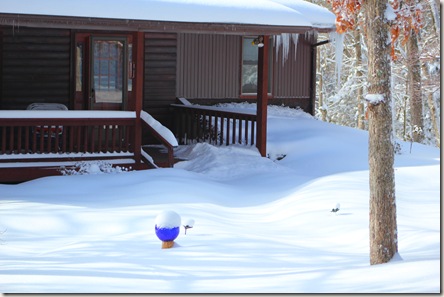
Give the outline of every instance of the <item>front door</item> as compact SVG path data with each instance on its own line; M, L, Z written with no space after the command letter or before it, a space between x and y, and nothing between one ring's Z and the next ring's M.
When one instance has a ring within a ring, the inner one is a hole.
M132 100L132 84L134 64L132 60L132 35L97 35L85 33L80 33L76 35L76 65L75 109L104 110L126 110L128 105L128 100Z

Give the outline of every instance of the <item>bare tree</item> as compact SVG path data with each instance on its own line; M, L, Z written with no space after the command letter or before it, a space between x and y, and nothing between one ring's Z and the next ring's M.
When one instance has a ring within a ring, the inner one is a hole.
M398 252L397 237L396 206L395 193L394 158L391 97L390 84L391 71L390 46L386 41L390 30L390 26L385 17L385 11L389 2L378 0L366 0L363 4L367 32L368 52L368 93L366 97L368 101L369 131L370 209L370 264L378 264L387 262Z
M368 52L368 93L365 97L367 101L367 113L369 121L369 168L370 202L369 226L370 230L370 264L379 264L389 262L398 251L397 236L396 205L395 191L393 129L392 124L392 100L390 84L391 78L391 44L387 42L389 35L393 37L386 12L390 5L387 0L330 0L336 16L337 30L342 33L353 28L357 14L361 9L363 10Z
M416 32L412 30L410 37L407 41L407 57L408 79L408 83L409 85L407 89L409 93L410 101L410 111L412 128L412 141L417 142L421 142L423 138L423 107L421 87L421 69L419 57L418 40Z
M362 66L362 56L361 35L361 31L359 27L358 26L355 31L354 29L355 48L356 70L356 77L359 81L363 75ZM357 90L358 109L357 120L357 128L364 130L365 128L365 108L363 98L364 89L362 83L360 83Z

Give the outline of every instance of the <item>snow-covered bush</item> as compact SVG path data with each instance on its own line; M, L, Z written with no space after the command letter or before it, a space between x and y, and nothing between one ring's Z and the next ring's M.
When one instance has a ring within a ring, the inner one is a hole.
M128 171L128 168L118 166L114 166L110 163L105 161L82 161L77 163L72 167L69 168L63 167L59 171L64 175L75 175L94 174L115 173L119 173Z

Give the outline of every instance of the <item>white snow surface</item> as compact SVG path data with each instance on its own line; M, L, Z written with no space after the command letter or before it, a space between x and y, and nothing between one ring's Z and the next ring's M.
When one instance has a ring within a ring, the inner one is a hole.
M160 122L153 118L150 114L145 111L142 110L140 115L141 119L145 121L148 124L167 141L174 147L179 145L178 144L177 140L172 132L167 127L163 126Z
M5 118L34 118L32 119L39 118L136 118L136 112L132 111L117 111L95 110L0 110L0 119Z
M219 23L248 24L294 26L304 26L320 28L334 28L335 20L334 14L327 9L301 0L176 0L131 0L127 1L113 0L78 0L74 1L68 0L44 0L40 1L24 0L0 0L0 13L43 15L81 17L108 18L135 20L171 21L178 22ZM21 25L18 18L17 26Z
M158 214L155 220L155 225L159 228L165 228L170 229L178 227L180 227L181 223L181 219L180 215L176 212L171 210L165 210Z
M366 94L365 97L364 97L367 102L373 105L377 105L384 102L385 101L384 97L385 98L383 94Z
M396 156L395 165L399 253L387 264L369 265L369 205L368 132L319 121L298 110L273 106L268 111L268 158L262 158L255 147L231 146L216 147L208 144L198 144L179 148L177 153L189 159L176 164L174 168L102 174L47 177L16 185L0 185L0 291L11 293L439 293L441 277L440 260L440 149L414 143L410 154L410 143L400 142L402 153ZM192 218L200 222L185 235L182 227L173 249L162 249L154 230L155 218L164 210L176 211L182 218ZM254 110L254 105L224 105L231 109ZM336 214L330 211L338 202L341 208Z

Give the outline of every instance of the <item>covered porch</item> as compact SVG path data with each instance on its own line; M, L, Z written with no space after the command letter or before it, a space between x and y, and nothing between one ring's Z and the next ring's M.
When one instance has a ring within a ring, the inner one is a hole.
M12 1L0 0L0 62L0 182L24 181L43 176L59 174L62 166L74 166L78 162L88 160L105 160L115 165L133 169L172 167L174 163L174 146L204 140L219 145L240 144L256 146L262 156L266 156L267 108L269 100L293 101L309 111L313 109L315 97L315 46L318 33L334 31L334 15L326 9L304 1L293 3L280 0L266 0L259 7L251 6L248 0L230 3L213 2L209 5L198 1L176 0L172 6L167 2L152 0L122 2L99 0L93 2L84 0L74 2L45 0L41 5L31 5L21 0ZM240 101L247 99L257 103L257 111L253 114L224 111L216 108L191 105L179 97L186 97L198 101L208 100L212 105L224 100ZM25 110L28 105L34 102L64 104L69 109L64 111L33 111ZM247 45L253 57L241 54ZM252 84L247 90L243 89L244 83ZM295 55L287 55L290 49Z

